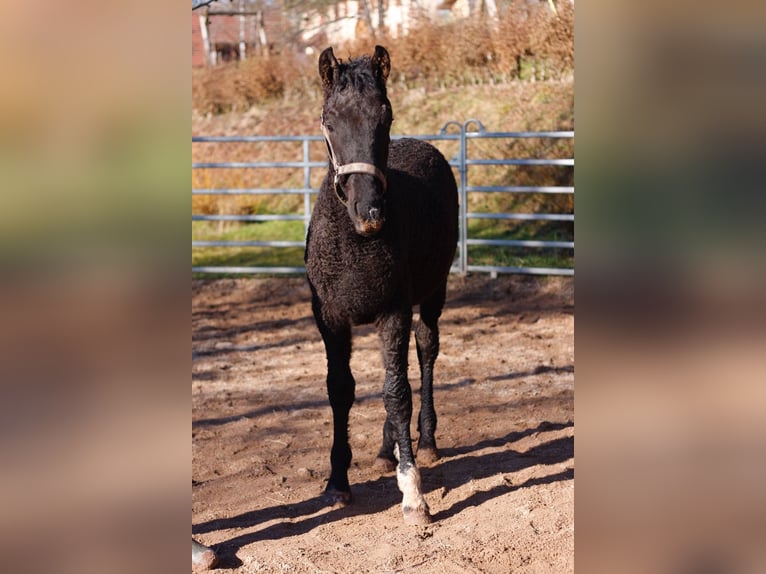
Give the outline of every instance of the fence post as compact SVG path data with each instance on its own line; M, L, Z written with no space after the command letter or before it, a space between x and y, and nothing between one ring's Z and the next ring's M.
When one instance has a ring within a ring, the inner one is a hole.
M460 273L466 276L468 263L467 244L467 238L468 234L467 225L467 157L466 142L467 144L465 124L460 126L460 150L459 154L460 194Z
M466 275L467 271L468 261L467 247L468 235L467 223L468 219L467 215L468 211L467 200L467 136L468 126L473 123L477 124L479 133L485 131L483 124L479 120L471 118L467 120L460 126L461 130L460 135L460 176L461 180L460 187L460 208L461 224L460 245L461 253L460 270L462 275Z
M451 120L444 124L439 132L446 135L449 127L453 125L457 127L460 131L459 138L459 148L457 156L459 179L458 185L459 203L459 230L458 245L459 251L458 270L462 275L466 275L467 265L467 233L466 224L467 220L466 191L466 161L465 142L466 142L464 125L455 120Z
M304 177L304 185L305 189L304 196L304 238L307 237L309 228L311 213L311 201L310 197L311 187L310 147L310 142L308 138L304 138L302 143L303 147Z

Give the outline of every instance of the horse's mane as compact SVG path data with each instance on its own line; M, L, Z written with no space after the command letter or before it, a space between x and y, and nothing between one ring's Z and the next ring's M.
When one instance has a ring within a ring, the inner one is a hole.
M349 87L353 87L358 91L362 92L367 89L382 90L384 97L386 94L386 89L385 82L379 82L372 70L371 57L367 55L345 60L338 59L338 72L337 89L344 90Z

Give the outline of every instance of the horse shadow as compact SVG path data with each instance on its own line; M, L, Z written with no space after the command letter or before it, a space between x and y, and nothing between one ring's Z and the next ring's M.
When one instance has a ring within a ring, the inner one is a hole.
M388 473L379 477L352 485L353 503L344 507L333 507L326 513L327 505L321 494L298 503L284 504L251 511L232 517L212 520L192 526L192 535L232 529L248 529L266 522L279 521L260 530L240 535L215 545L216 554L220 557L218 568L233 569L243 564L235 555L241 548L262 540L275 540L305 534L321 525L357 516L383 512L401 503L401 495L397 486L395 473ZM558 430L573 426L572 421L561 423L542 422L538 427L510 433L503 437L481 441L471 446L443 449L440 461L429 467L421 467L422 486L425 494L440 490L441 496L471 481L499 474L509 474L541 464L552 465L570 460L574 455L574 440L571 436L557 438L537 445L522 453L509 448L490 453L470 454L490 447L502 447L529 435L550 430ZM546 476L532 478L522 483L514 484L506 476L503 483L485 491L478 491L433 515L435 522L455 516L467 508L481 505L494 498L528 487L574 479L574 470L570 468Z
M510 434L502 438L483 441L469 448L445 449L442 456L447 459L430 469L421 469L424 490L426 493L439 490L443 498L449 492L473 480L483 479L500 474L509 475L524 469L539 465L553 465L565 462L574 457L574 438L570 436L560 437L537 445L524 452L519 452L509 448L488 453L447 458L452 452L457 454L469 451L477 451L490 447L500 447L540 431L536 429ZM503 483L485 491L479 491L432 516L434 521L440 521L456 515L468 507L480 505L496 497L531 486L574 479L574 472L571 467L560 472L542 477L531 478L523 483L513 483L508 475L503 477ZM551 428L565 428L573 424L558 424Z

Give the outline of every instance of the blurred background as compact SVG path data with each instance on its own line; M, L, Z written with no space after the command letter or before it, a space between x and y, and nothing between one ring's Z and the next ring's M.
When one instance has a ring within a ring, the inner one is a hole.
M182 13L168 3L144 1L115 3L76 0L72 2L3 3L0 36L0 198L2 278L0 285L0 440L0 552L3 570L38 572L133 572L160 569L173 554L174 532L183 524L184 558L188 558L188 492L190 460L188 390L188 222L190 90L187 4Z
M0 493L0 551L9 570L73 572L165 571L173 560L188 562L189 490L188 302L189 122L194 130L267 129L269 101L285 100L315 121L308 72L324 38L300 35L301 51L288 55L276 41L313 28L317 17L272 34L266 9L245 46L189 50L189 6L142 0L119 3L77 1L6 4L0 24L0 176L3 279L1 288ZM764 372L764 114L766 41L761 3L605 2L582 0L576 4L577 225L576 564L584 572L762 572L764 567L766 453ZM483 3L476 27L496 8L498 35L451 30L446 48L426 29L413 40L388 32L396 73L391 84L431 93L470 94L465 101L449 96L456 109L470 110L487 86L536 84L505 94L506 109L492 117L514 118L513 129L574 125L567 89L546 86L573 80L571 62L556 49L559 34L570 33L566 3L553 2L553 39L535 45L534 13L552 13L551 4ZM372 1L347 48L353 54L384 36ZM423 100L415 98L401 131L430 117ZM538 117L515 115L539 102ZM535 56L547 47L546 64L541 66ZM291 17L297 5L285 5L282 14ZM218 36L210 16L208 39Z
M766 204L763 101L766 94L766 36L761 26L764 5L755 3L578 2L576 39L577 191L577 315L576 568L585 572L759 572L765 568L766 494L761 485L766 477L766 388L763 383L766 302L763 217Z

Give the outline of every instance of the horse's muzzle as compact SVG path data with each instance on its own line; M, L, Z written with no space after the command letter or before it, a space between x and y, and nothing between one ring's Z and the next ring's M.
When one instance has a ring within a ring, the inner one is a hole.
M367 217L359 216L356 218L355 225L356 230L360 235L367 236L373 235L377 233L382 229L385 219L380 209L378 208L372 207L368 210Z
M357 220L355 227L357 232L361 235L366 236L370 236L378 233L382 228L384 222L382 218L377 220Z

